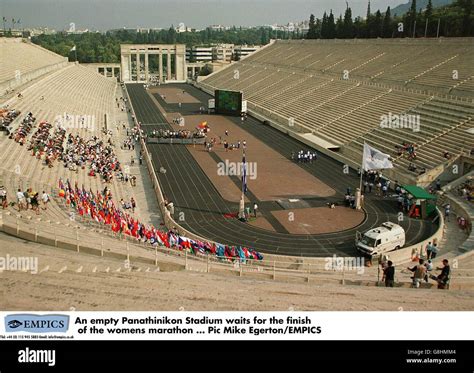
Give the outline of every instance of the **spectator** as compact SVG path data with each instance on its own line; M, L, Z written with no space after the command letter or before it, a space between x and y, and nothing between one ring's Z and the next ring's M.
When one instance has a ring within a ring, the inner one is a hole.
M428 282L429 274L433 269L433 265L431 260L428 260L425 264L425 265L427 272L425 276L425 282Z
M4 186L0 186L0 204L1 204L3 209L7 208L8 206L7 196L7 192Z
M382 281L385 281L385 286L388 287L393 287L394 285L395 267L393 266L393 262L389 260L387 263L387 267L385 268L384 269Z
M420 287L420 284L425 277L426 273L426 267L422 264L424 264L424 260L420 258L419 263L419 264L411 268L407 267L407 269L414 273L413 278L412 276L413 284L412 282L413 287L418 288Z
M429 242L426 247L427 258L428 260L432 258L431 257L433 252L433 247L431 242Z
M432 248L432 252L430 260L431 259L435 259L439 251L439 248L437 247L437 243L435 243L437 242L433 243Z
M42 209L46 210L47 209L47 205L50 200L49 196L44 190L42 193L41 199L43 203L44 208Z
M257 213L258 207L257 203L254 203L253 207L254 211L254 215L256 219L257 216Z
M442 260L443 266L442 268L436 268L437 270L441 270L441 274L437 276L438 288L439 289L449 289L450 277L451 276L449 262L447 259Z
M17 197L18 211L21 211L22 208L24 208L25 200L25 196L23 192L21 192L21 189L18 189L17 193Z
M39 203L39 193L34 193L31 198L31 207L34 212L35 210L36 215L40 214Z
M448 203L444 205L444 216L446 221L448 222L450 221L449 219L451 207L449 203Z

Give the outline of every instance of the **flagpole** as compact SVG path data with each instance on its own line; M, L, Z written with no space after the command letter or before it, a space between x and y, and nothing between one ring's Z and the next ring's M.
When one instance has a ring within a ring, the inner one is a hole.
M364 168L363 170L364 166L364 150L363 151L362 159L361 161L360 176L360 180L359 189L362 190L362 179ZM364 148L365 150L365 140L364 142Z
M359 187L355 194L356 200L356 209L358 210L362 208L361 200L362 192L362 179L364 167L364 156L366 144L364 140L364 144L362 158L360 170L360 176Z
M243 163L242 168L243 166L242 172L243 170L242 176L243 174L242 180L241 197L239 207L239 211L238 218L241 219L245 219L245 211L244 213L245 207L245 194L244 196L245 191L246 177L247 179L246 171L245 166L246 168L245 162L246 164L245 155L245 149L242 149L243 155L243 160L245 160Z

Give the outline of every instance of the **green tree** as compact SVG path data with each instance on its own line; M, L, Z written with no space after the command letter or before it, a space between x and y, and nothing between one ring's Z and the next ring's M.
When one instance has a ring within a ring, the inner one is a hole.
M377 37L381 37L382 31L382 22L383 24L382 16L380 10L377 10L373 22L373 36L379 38Z
M473 0L457 0L457 4L462 10L462 36L467 36L472 35L471 31L472 31L471 27L472 21L471 15L472 15L474 4L473 5Z
M321 31L321 38L324 39L328 38L328 17L326 12L324 12L322 20Z
M327 21L328 25L328 38L330 39L334 39L336 36L336 27L335 22L334 15L331 8L330 13Z
M347 2L346 3L346 8L344 16L343 37L346 38L353 38L354 36L353 24L352 15L352 11Z
M370 0L368 2L368 4L366 16L366 22L365 26L366 30L366 37L368 38L372 37L372 22L371 5Z
M390 6L388 6L384 16L382 27L382 37L387 38L391 37L392 33L392 27L391 10Z
M306 36L307 39L315 39L317 38L316 25L314 13L310 15L309 24L309 28L308 32Z

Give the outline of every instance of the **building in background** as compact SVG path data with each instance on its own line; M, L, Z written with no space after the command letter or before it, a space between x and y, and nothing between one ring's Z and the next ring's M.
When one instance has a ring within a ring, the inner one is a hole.
M261 48L261 46L257 46L242 45L238 46L235 46L234 51L234 59L238 61L239 60L253 53Z
M232 61L234 53L234 44L218 44L220 45L213 46L212 55L212 59L215 63L217 61L220 62L226 62L230 63Z
M192 46L194 47L186 48L186 61L189 62L212 62L213 56L213 47L211 46Z

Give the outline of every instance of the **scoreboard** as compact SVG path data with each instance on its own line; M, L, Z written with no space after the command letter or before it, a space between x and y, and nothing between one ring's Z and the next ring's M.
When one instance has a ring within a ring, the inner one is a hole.
M215 90L215 112L219 114L230 115L235 115L240 116L242 111L242 107L243 93L239 91Z

